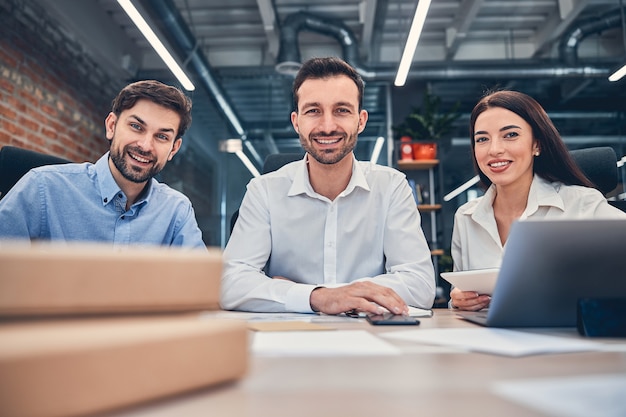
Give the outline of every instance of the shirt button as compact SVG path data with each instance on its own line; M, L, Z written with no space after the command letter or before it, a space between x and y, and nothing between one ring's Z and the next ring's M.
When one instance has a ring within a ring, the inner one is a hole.
M104 203L107 203L108 202L108 198L104 198Z
M124 220L125 218L124 214L123 216L122 214L121 219Z

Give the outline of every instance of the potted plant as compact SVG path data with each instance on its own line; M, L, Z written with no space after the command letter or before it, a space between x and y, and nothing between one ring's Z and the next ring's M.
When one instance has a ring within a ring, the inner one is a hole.
M445 113L441 113L439 109L441 102L441 98L426 91L423 100L422 108L413 107L412 112L406 116L403 122L394 129L401 139L401 145L403 147L409 136L413 142L413 159L436 159L437 153L437 142L442 140L451 130L454 123L460 116L458 110L460 103L456 103L450 112Z

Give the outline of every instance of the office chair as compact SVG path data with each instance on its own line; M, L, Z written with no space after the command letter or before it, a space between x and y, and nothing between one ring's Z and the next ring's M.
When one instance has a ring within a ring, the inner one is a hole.
M617 156L613 148L609 147L594 147L569 151L579 167L591 182L595 185L597 189L605 195L614 190L618 183Z
M262 173L264 174L275 171L287 164L301 159L304 157L304 153L277 153L275 154L271 154L267 156L264 162ZM239 208L232 214L230 224L230 229L231 233L238 218Z
M614 190L618 183L617 155L612 147L596 147L569 151L570 153L583 172L594 184L598 190L605 195ZM620 200L614 201L609 199L608 203L626 213L626 200Z
M8 145L0 148L0 199L12 188L19 179L31 169L39 166L72 162L63 158L34 151Z

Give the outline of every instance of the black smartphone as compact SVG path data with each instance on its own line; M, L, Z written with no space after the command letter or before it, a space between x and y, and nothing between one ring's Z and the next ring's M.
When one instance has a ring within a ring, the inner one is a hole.
M389 313L379 315L367 315L366 319L370 324L375 325L419 325L420 321L413 317L401 315L396 315Z

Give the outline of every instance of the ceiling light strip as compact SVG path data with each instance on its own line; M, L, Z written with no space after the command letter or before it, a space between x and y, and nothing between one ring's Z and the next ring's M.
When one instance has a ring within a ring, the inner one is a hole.
M458 195L479 182L480 180L478 175L477 175L468 180L468 181L446 195L443 198L444 201L447 202L451 200Z
M380 154L385 140L382 136L377 138L374 146L370 160L373 163L377 163Z
M423 27L425 20L431 1L432 0L419 0L410 30L403 54L400 62L394 85L400 87L405 84L408 74Z
M626 75L626 64L623 66L612 74L612 75L609 76L608 80L612 82L618 81Z
M167 49L147 23L139 12L131 2L130 0L117 0L120 5L138 28L161 58L186 90L191 91L195 90L195 86L187 76Z
M261 175L249 158L248 158L242 150L239 150L235 152L236 155L246 167L252 174L254 177L258 177Z

